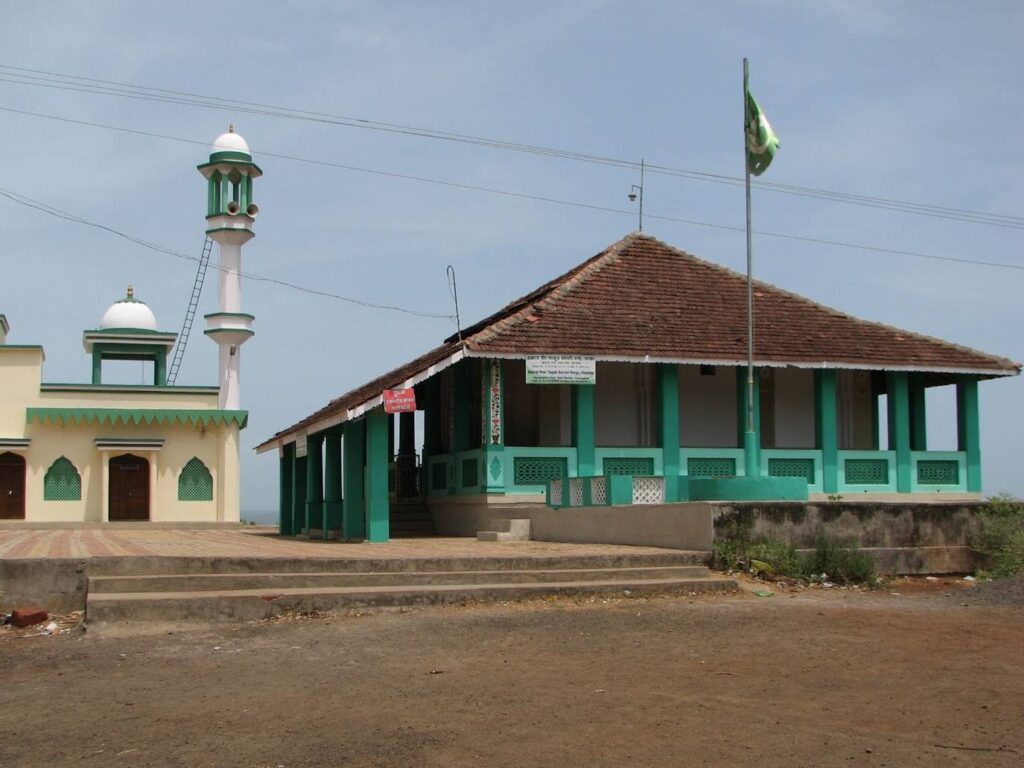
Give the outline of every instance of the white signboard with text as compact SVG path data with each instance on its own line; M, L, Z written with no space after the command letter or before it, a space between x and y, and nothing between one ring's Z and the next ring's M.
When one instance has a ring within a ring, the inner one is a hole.
M588 384L592 385L596 383L596 366L595 357L591 356L571 355L533 355L526 358L526 384Z

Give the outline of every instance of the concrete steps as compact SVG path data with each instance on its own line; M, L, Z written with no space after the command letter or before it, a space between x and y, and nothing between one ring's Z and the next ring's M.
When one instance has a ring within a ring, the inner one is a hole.
M431 516L425 504L402 502L396 502L391 505L389 518L390 534L391 538L403 538L429 536L435 533Z
M92 629L138 622L237 621L260 619L288 612L343 610L355 608L456 603L471 601L504 601L543 596L682 594L731 591L737 587L732 579L714 577L704 566L692 564L695 553L680 553L680 557L631 556L628 563L608 563L609 558L560 558L568 562L513 564L514 559L492 558L466 559L456 564L461 567L434 570L420 566L403 569L400 565L384 570L332 570L289 572L203 572L89 576L85 620Z
M496 518L491 520L488 530L477 532L478 541L528 541L530 538L531 522L529 518Z

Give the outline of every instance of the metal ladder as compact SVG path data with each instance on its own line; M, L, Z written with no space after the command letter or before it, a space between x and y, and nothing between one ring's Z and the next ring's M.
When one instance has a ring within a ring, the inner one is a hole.
M179 371L195 317L203 287L204 281L212 250L213 242L210 238L206 238L199 263L191 296L181 331L178 337L167 379L168 386L174 385Z

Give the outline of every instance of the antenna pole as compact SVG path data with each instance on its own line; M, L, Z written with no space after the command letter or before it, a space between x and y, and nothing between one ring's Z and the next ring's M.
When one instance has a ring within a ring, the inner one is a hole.
M462 343L461 324L457 291L457 286L456 275L454 267L450 263L447 267L447 272L449 287L449 291L453 299L455 308L455 317L457 328L457 336L460 343Z

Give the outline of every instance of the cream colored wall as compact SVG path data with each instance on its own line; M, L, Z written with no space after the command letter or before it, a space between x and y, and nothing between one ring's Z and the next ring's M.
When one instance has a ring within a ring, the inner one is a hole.
M16 451L26 458L26 520L42 522L102 521L104 512L104 466L111 457L130 452L148 459L155 482L151 482L150 520L167 522L236 521L240 518L238 425L197 426L189 425L139 425L26 423L26 407L88 408L217 409L218 392L94 390L88 387L75 391L40 391L43 350L0 347L0 438L30 438L30 448ZM81 501L44 501L44 475L53 462L63 455L77 468L82 484ZM209 502L184 502L177 499L178 478L187 461L198 456L213 476L214 500ZM95 438L164 439L164 444L160 451L102 451L95 446Z
M104 505L104 465L111 457L129 453L146 458L156 479L150 502L150 520L164 522L237 521L239 516L238 482L237 427L224 425L218 427L154 425L121 426L32 424L25 431L32 442L29 450L23 453L27 459L26 521L102 521ZM82 480L82 501L47 501L43 499L44 476L51 464L62 455L74 464ZM193 457L199 457L213 476L214 500L209 502L185 502L177 499L178 478L186 463ZM99 450L94 443L96 437L139 439L163 438L165 442L160 451L120 450ZM233 448L222 456L222 444Z

